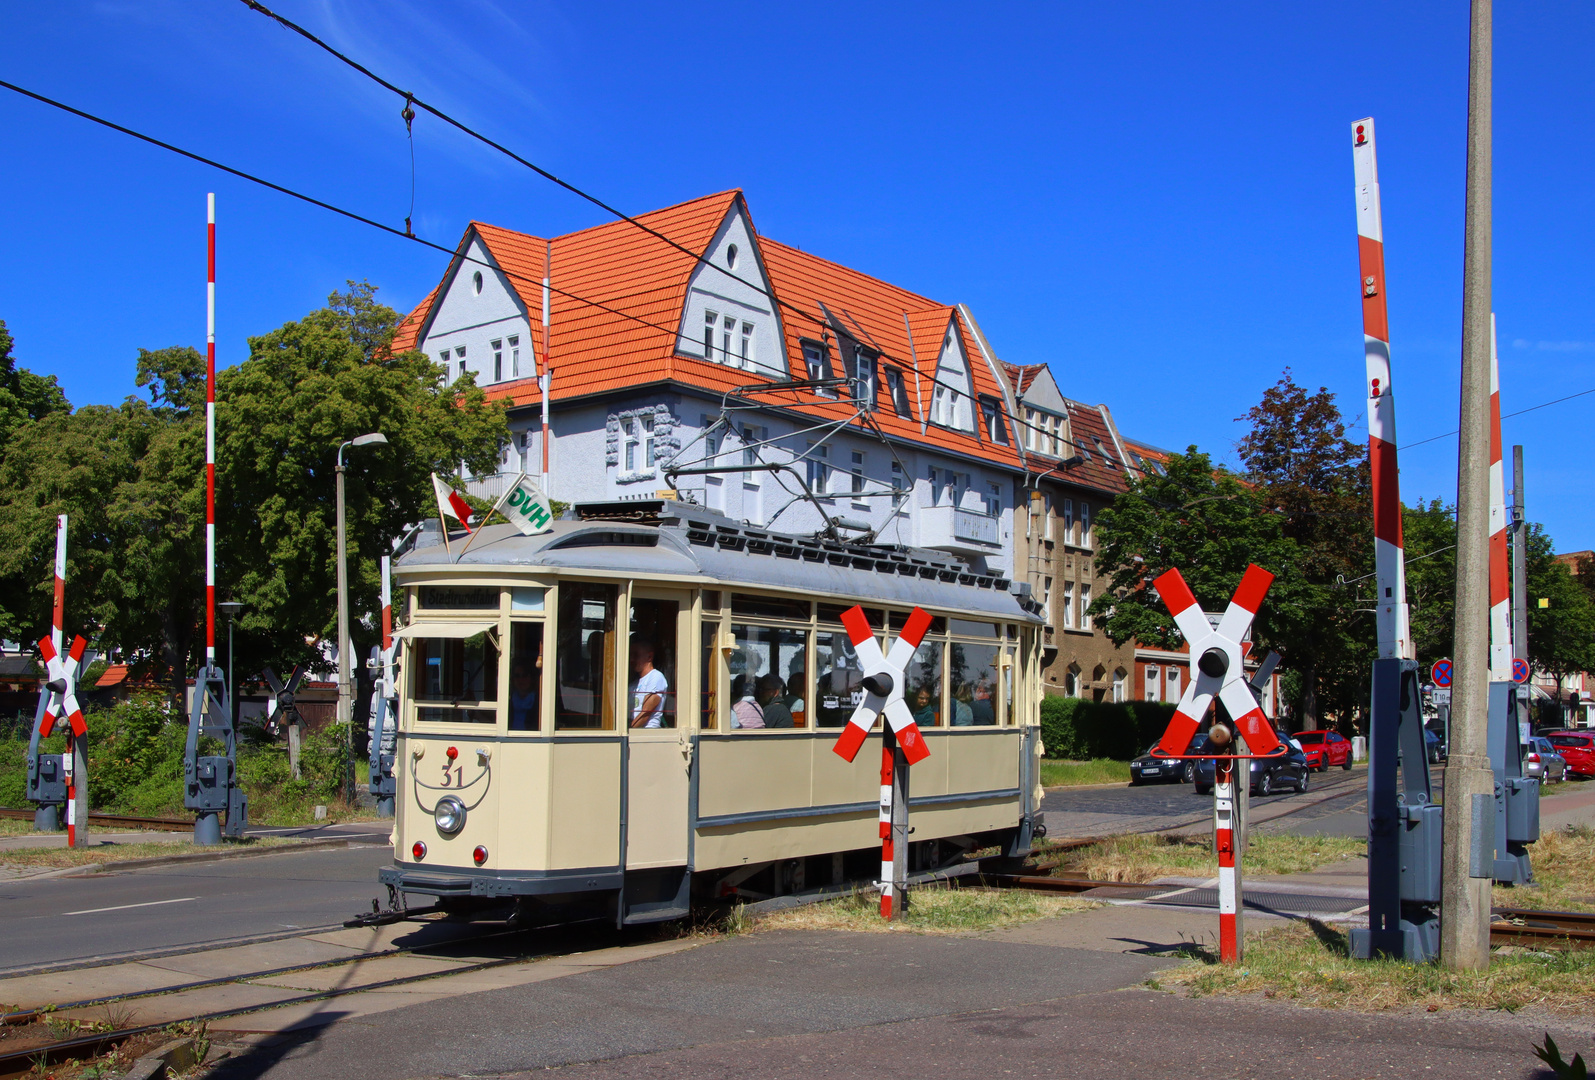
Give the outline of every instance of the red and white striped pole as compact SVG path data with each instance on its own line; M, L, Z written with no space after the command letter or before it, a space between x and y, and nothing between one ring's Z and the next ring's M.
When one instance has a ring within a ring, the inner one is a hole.
M1372 117L1353 123L1358 238L1368 394L1369 453L1372 484L1378 601L1376 611L1378 655L1381 659L1413 658L1404 568L1404 552L1395 422L1395 403L1392 384L1380 197Z
M1505 497L1498 358L1496 349L1495 316L1491 314L1490 391L1490 454L1489 552L1490 636L1489 669L1491 682L1510 682L1513 653L1510 632L1510 583L1508 570L1507 525L1508 520Z
M539 379L541 394L542 426L541 453L541 485L544 496L549 496L550 427L549 402L552 375L551 362L550 309L551 242L545 242L545 270L542 291L543 361Z
M1242 889L1240 862L1237 849L1236 786L1237 760L1233 759L1216 761L1214 816L1215 840L1219 865L1219 938L1221 963L1235 964L1241 962L1244 940L1243 911L1240 901Z
M883 918L892 919L898 914L898 899L895 888L896 880L893 829L894 787L896 764L896 746L888 725L883 724L883 739L881 751L879 823L879 831L882 844L881 859L880 911Z
M63 646L64 604L68 519L67 514L59 514L57 520L57 531L54 574L54 595L52 617L51 641L57 655L61 655ZM75 767L78 748L72 725L68 724L64 731L65 749L63 756L63 771L66 784L66 826L68 847L76 847L76 833L77 771Z
M215 666L215 409L216 383L215 337L215 194L210 192L207 197L207 355L206 440L206 561L205 575L206 607L206 660L207 672L214 670ZM204 687L196 687L196 693L205 693Z
M392 619L390 574L391 568L391 557L385 554L381 559L381 632L384 691L385 696L394 693Z

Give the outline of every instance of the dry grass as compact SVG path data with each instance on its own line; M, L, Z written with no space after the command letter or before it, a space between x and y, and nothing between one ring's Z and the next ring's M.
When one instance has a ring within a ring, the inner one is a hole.
M33 833L33 822L29 819L21 819L5 817L0 817L0 836L9 836L28 835Z
M1454 973L1431 964L1417 965L1391 960L1366 961L1349 959L1346 933L1315 921L1306 921L1247 936L1244 964L1233 967L1219 964L1211 949L1195 946L1196 961L1158 974L1149 984L1161 988L1177 987L1192 995L1258 994L1311 1006L1375 1011L1420 1006L1430 1012L1458 1008L1516 1012L1527 1007L1565 1015L1587 1016L1595 993L1595 950L1538 953L1531 951L1496 952L1486 972Z
M1166 876L1210 876L1217 873L1217 858L1210 838L1145 835L1124 835L1066 853L1058 870L1073 873L1083 873L1096 880L1144 883ZM1243 860L1247 872L1255 874L1285 874L1307 872L1333 862L1366 854L1366 841L1356 838L1334 837L1306 837L1252 833Z
M25 848L0 851L0 867L16 869L55 869L131 859L184 855L205 851L290 847L299 842L292 839L269 837L248 839L241 842L228 842L220 848L199 848L189 840L127 844L111 843L71 849L65 847Z
M1041 784L1045 787L1094 785L1120 783L1126 784L1130 781L1129 762L1097 757L1087 761L1067 761L1042 759L1040 763Z
M1542 833L1540 840L1528 848L1536 885L1527 888L1496 886L1493 891L1494 905L1549 910L1595 911L1595 829L1588 826L1571 826L1562 830Z
M889 922L880 916L878 893L859 891L839 899L757 916L739 916L735 921L739 930L844 930L860 932L914 932L930 934L957 934L986 931L1101 906L1095 902L1068 896L1054 896L1011 890L990 890L974 888L922 888L912 890L909 907L903 918Z

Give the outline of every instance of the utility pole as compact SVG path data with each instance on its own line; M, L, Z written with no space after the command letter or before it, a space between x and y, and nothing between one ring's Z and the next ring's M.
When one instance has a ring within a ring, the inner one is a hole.
M1472 0L1467 155L1454 649L1455 661L1450 752L1444 774L1444 833L1442 879L1441 963L1450 970L1483 970L1489 965L1488 931L1493 870L1493 837L1484 836L1494 815L1494 776L1487 754L1489 678L1489 545L1491 432L1492 86L1492 0Z

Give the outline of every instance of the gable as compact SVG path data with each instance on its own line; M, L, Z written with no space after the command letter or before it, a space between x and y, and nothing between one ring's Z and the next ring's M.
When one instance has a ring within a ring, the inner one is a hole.
M771 297L773 290L745 206L739 197L732 204L688 280L676 345L677 354L710 361L772 379L787 379L789 371L780 316Z
M535 375L531 335L527 311L520 295L474 228L441 284L415 345L432 359L443 363L446 352L451 381L461 373L460 360L481 386Z
M974 431L974 413L973 386L968 357L956 319L949 319L942 338L935 368L935 382L931 389L931 422L963 431Z
M1066 410L1066 401L1061 393L1048 365L1043 364L1023 370L1028 383L1023 393L1019 394L1019 400L1027 405L1063 415Z

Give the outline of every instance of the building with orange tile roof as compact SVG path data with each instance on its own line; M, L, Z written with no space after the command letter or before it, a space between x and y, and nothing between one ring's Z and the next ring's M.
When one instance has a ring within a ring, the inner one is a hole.
M732 190L550 239L472 222L439 286L401 322L395 348L417 348L510 404L512 439L496 476L471 478L473 493L491 497L521 471L541 471L543 420L537 376L550 372L548 465L550 496L565 502L655 497L665 490L753 524L801 534L829 527L882 542L942 550L1004 575L1014 573L1013 509L1025 468L1012 423L1015 402L1005 372L966 306L942 303L759 235L741 192ZM543 330L545 271L550 279L547 338ZM668 475L671 469L722 468L721 473ZM787 383L845 379L825 388Z

